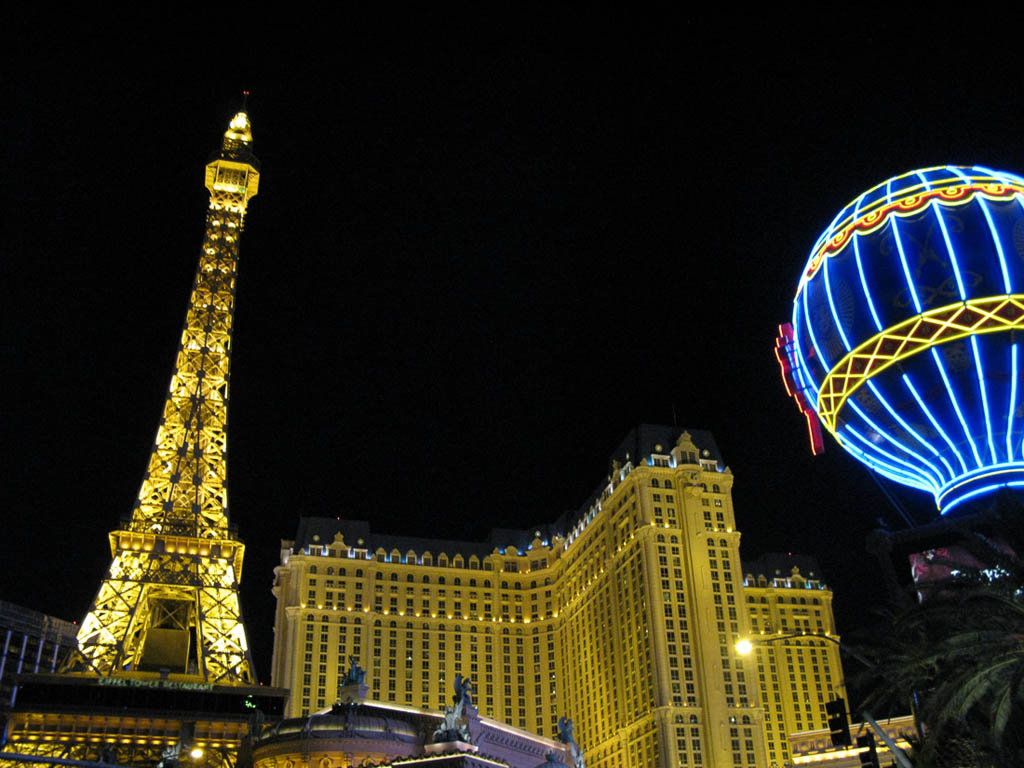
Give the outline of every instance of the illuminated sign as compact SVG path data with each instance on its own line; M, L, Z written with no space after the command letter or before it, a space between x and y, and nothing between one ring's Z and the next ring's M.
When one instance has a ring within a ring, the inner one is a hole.
M196 682L187 682L157 679L139 679L115 677L101 677L96 681L99 686L171 689L193 691L211 691L214 687L212 683Z
M797 289L791 325L781 326L776 348L787 389L807 418L824 426L844 449L884 477L930 492L943 514L965 501L999 489L1024 487L1024 416L1018 390L1021 360L1017 335L1024 326L1024 177L983 167L940 166L906 173L870 189L841 210L813 245Z
M807 397L804 389L799 386L794 376L793 331L792 325L787 323L779 326L779 335L776 341L775 354L780 367L784 384L789 395L794 398L799 409L806 418L812 453L818 455L824 452L822 433L816 412Z

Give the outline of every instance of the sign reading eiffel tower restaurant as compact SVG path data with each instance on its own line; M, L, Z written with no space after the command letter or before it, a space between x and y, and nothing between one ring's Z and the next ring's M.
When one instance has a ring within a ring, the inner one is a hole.
M244 548L228 524L226 484L227 411L230 350L240 237L248 202L258 192L259 164L253 154L249 116L243 110L232 118L219 152L206 168L206 186L210 193L204 240L169 389L155 442L131 518L110 536L112 562L78 634L78 649L58 675L26 675L19 682L0 760L2 764L26 764L18 755L31 755L54 761L80 760L149 767L180 762L199 768L245 764L248 739L264 718L281 714L285 692L257 686L240 610L239 587Z

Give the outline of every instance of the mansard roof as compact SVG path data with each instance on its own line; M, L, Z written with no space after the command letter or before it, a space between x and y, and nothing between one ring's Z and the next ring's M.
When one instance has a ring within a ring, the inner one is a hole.
M397 550L403 554L411 550L420 555L427 551L436 556L442 552L451 557L460 553L466 558L474 554L481 558L493 553L495 549L503 551L510 547L525 555L535 538L549 543L558 535L565 536L599 499L608 483L606 478L577 509L564 512L551 522L520 529L494 528L483 541L467 541L458 539L404 536L374 531L368 521L338 517L301 517L294 542L296 552L312 544L329 545L337 532L342 533L346 545L366 549L372 552L382 549L388 552ZM642 424L629 431L609 458L608 465L609 472L616 463L621 466L629 462L636 466L650 458L652 454L670 454L684 432L688 433L702 460L715 462L721 470L725 466L711 431L649 424ZM468 511L453 510L452 518L439 528L458 528L458 518Z

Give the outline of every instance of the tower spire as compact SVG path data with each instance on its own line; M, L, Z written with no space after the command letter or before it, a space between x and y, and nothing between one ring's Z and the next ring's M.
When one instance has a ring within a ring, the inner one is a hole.
M252 152L252 129L247 113L241 110L230 120L220 150L206 167L205 184L210 194L204 240L162 417L130 521L109 535L113 563L79 632L79 656L72 662L74 670L104 676L120 676L161 670L210 683L245 684L255 680L239 605L238 591L244 548L229 527L226 466L229 365L240 234L248 202L258 191L259 164Z

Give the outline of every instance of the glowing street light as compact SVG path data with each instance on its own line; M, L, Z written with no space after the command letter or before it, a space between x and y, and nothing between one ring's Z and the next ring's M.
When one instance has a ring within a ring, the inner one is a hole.
M753 651L755 645L763 645L790 639L815 638L826 640L836 645L842 651L848 654L870 668L875 668L875 664L847 646L834 637L819 633L802 632L791 634L759 635L753 638L740 638L734 646L737 653L742 656L749 656Z
M762 645L790 639L809 638L819 638L833 643L839 648L870 668L875 668L875 664L835 638L825 634L817 633L800 633L794 634L760 635L754 638L740 638L734 646L737 653L742 656L749 656L753 651L755 644ZM877 723L869 712L865 710L860 714L871 728L886 745L901 768L912 768L911 764L904 753L895 744L885 731L879 727ZM916 711L914 715L916 725Z

